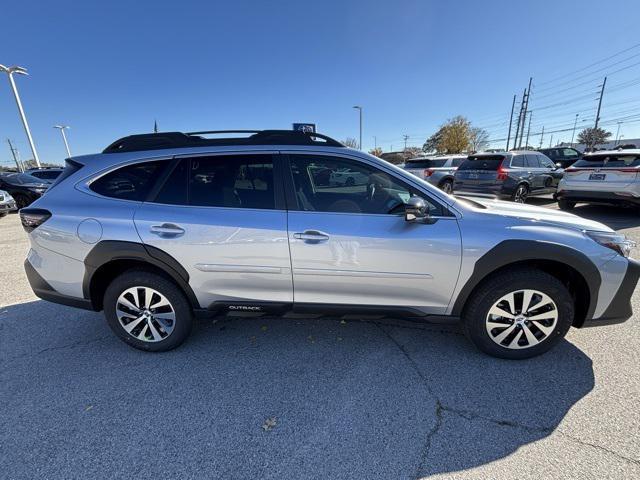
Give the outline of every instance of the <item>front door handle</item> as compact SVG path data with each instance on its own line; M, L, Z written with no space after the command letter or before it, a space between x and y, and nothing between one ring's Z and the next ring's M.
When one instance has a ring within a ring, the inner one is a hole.
M150 227L150 233L158 235L162 237L174 237L183 235L185 232L185 230L177 225L170 223L164 223L160 225L154 225Z
M315 230L306 230L301 233L294 233L293 236L296 239L302 240L309 243L317 243L329 240L329 235L323 232Z

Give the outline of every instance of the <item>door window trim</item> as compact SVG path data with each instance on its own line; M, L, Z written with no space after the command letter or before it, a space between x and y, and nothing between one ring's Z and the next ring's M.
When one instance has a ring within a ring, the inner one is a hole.
M456 211L451 206L432 195L423 188L394 173L378 165L363 158L355 156L342 154L337 152L302 150L300 151L294 150L280 151L280 156L283 160L282 165L284 171L282 176L284 182L286 205L288 211L309 214L350 215L384 217L399 217L402 215L383 214L379 213L351 212L338 212L308 211L299 207L297 197L295 193L295 185L291 167L290 156L295 155L308 155L338 158L357 163L360 162L369 167L382 171L386 173L402 184L405 184L420 192L425 200L431 201L439 206L444 214L431 216L431 218L438 219L457 219Z

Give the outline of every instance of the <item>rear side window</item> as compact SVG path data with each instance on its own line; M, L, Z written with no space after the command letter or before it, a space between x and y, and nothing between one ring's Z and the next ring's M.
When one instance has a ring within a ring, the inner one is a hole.
M459 167L465 160L466 162L466 158L454 158L452 161L452 166L455 167Z
M267 209L275 209L275 198L273 164L272 155L234 155L187 158L180 161L160 190L155 199L155 203L212 207Z
M583 157L573 164L572 166L578 168L618 168L635 167L640 166L640 157L636 155L625 155L588 155Z
M89 186L90 189L99 194L107 197L125 200L140 201L144 201L152 188L158 179L163 169L169 162L165 160L138 163L125 166L115 170L103 176L92 182Z
M502 155L488 155L486 156L471 156L458 167L458 170L476 170L493 171L497 171L505 157Z
M422 168L436 168L443 167L448 159L420 159L418 160L410 160L405 163L405 169Z
M511 165L513 167L525 167L525 159L523 155L517 155L512 158Z

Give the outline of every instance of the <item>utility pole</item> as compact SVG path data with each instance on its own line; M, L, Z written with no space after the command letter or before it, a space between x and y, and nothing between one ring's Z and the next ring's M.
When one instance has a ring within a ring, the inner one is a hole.
M518 119L516 131L515 135L513 148L515 149L517 146L517 142L519 134L520 129L521 119L523 111L526 93L526 88L523 93Z
M607 77L604 77L604 79L600 93L598 105L594 128L597 129L599 124L601 107L603 96L604 91L607 79Z
M524 111L522 117L522 125L520 135L520 139L518 144L518 148L521 148L524 135L524 130L528 108L529 100L531 91L532 77L530 77L529 83L526 92L526 97L523 98L524 102Z
M550 148L552 147L553 135L553 133L550 138L549 147Z
M516 99L516 95L514 95L512 105L510 116L509 126L507 142L506 143L506 147L505 151L509 151L510 136L511 138L512 123L514 110Z
M576 113L575 118L573 130L571 139L571 143L570 146L573 147L574 138L577 124L579 113Z
M615 146L617 146L619 142L619 137L620 127L623 122L622 121L618 121L617 124L618 125L617 130L615 144Z
M529 143L529 139L532 117L532 113L530 110L529 115L529 119L527 133L525 145L525 148L528 148Z
M12 155L17 167L19 173L20 172L24 172L24 168L20 163L17 156L17 152L12 143L10 139L6 138L9 145Z
M407 146L407 140L409 139L409 135L405 135L407 134L403 135L404 143L404 149L406 152Z
M544 136L544 127L543 125L542 129L540 141L539 148L542 148Z
M373 136L374 140L374 148L377 149L377 137L375 136Z

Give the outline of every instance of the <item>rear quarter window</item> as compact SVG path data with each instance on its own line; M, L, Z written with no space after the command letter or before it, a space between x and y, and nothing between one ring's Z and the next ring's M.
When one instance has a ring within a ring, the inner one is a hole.
M443 167L448 159L421 159L419 160L410 160L405 163L405 169L433 168Z
M138 163L125 166L117 169L100 177L92 182L88 187L93 191L103 196L117 199L137 201L144 201L168 162L166 161L154 161Z

